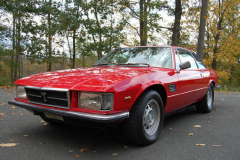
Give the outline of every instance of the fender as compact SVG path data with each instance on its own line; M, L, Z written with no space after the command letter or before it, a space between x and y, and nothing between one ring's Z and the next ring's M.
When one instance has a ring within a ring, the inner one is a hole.
M164 88L165 92L164 95L167 95L166 88L165 89L164 84L160 81L150 81L152 82L147 82L142 85L141 90L140 88L136 95L133 101L133 103L130 109L131 109L134 104L137 100L139 96L145 92L147 90L152 87L155 88L157 87L155 86L162 86L160 87ZM166 97L162 97L164 103L165 105L166 99L165 101ZM159 92L158 89L157 91Z

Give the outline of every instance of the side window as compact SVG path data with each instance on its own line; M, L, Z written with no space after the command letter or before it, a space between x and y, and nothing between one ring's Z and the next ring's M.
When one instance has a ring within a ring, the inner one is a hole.
M181 49L178 49L178 53L181 63L188 61L190 62L191 66L189 69L198 69L197 65L194 59L189 51Z
M206 69L206 67L200 59L196 54L192 52L192 54L196 61L199 68L200 69Z

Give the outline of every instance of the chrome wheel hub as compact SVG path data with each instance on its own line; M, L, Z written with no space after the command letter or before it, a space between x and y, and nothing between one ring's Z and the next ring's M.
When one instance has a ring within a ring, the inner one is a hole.
M157 101L153 99L149 101L145 108L143 118L143 125L144 129L147 134L148 135L150 136L154 134L157 130L159 126L160 120L160 109Z

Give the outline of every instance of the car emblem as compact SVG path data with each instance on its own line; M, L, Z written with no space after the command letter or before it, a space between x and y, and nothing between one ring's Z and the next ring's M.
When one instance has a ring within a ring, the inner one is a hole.
M43 95L44 102L47 102L46 92L41 92L42 97Z

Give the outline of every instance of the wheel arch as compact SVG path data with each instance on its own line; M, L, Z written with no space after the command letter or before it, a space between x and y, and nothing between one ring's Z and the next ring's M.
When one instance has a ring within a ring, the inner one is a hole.
M135 98L133 105L131 106L133 106L141 95L144 94L149 91L152 90L156 91L161 97L163 102L164 108L165 110L165 107L167 99L167 93L165 87L161 84L154 84L150 86L149 86L142 90L141 91L138 95L136 99ZM132 110L132 107L131 108Z
M209 87L212 83L215 88L215 81L214 80L210 80L208 85Z

